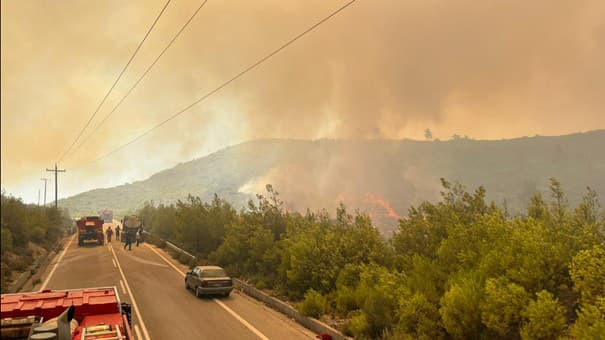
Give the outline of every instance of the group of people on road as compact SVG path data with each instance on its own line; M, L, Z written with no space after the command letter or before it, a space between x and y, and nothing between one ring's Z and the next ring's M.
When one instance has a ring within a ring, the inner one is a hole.
M125 250L127 246L129 251L133 249L131 249L133 241L136 241L136 246L138 247L141 241L142 237L142 227L141 227L137 229L136 233L133 238L132 233L123 233L124 248Z
M128 246L128 250L132 250L132 243L136 241L137 248L142 240L142 234L143 230L142 226L137 229L135 236L128 232L123 232L121 240L123 241L125 250ZM106 231L106 235L107 243L111 243L111 240L114 232L110 225ZM116 236L116 240L120 240L120 225L117 225L115 231Z

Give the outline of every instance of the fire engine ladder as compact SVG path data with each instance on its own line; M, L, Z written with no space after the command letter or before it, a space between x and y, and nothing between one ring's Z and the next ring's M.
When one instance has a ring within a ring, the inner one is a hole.
M101 326L96 326L83 328L80 339L83 340L96 338L102 336L107 336L114 335L111 337L103 337L98 339L109 340L115 340L126 339L126 337L121 334L119 325L115 325L113 331L109 325L103 325Z

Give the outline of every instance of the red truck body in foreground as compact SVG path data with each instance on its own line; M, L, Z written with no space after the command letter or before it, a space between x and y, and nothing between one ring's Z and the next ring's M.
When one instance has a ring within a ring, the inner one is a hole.
M4 329L8 318L17 319L32 316L41 317L41 322L57 317L72 305L75 307L73 318L79 323L71 335L72 340L83 339L83 333L87 334L86 339L102 339L106 338L119 339L133 339L130 324L130 305L121 303L115 286L98 288L59 290L45 290L40 292L9 294L1 294L1 316Z

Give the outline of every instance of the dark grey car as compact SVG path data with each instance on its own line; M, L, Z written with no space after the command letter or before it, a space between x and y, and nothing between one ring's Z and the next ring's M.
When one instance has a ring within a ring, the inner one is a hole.
M223 268L216 266L198 266L186 274L185 281L185 285L186 289L192 289L195 293L197 297L214 294L226 296L229 296L233 288L233 281L226 273Z

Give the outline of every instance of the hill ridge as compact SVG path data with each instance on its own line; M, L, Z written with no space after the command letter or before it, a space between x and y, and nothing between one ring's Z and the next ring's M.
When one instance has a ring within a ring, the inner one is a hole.
M603 197L605 191L605 153L601 152L605 145L605 129L558 136L538 136L496 140L480 140L466 139L438 141L370 139L362 140L321 139L317 140L285 139L260 139L229 146L212 153L160 171L142 180L109 188L97 188L59 201L60 205L68 208L73 216L95 212L102 208L109 208L119 214L135 210L148 201L159 203L172 203L191 194L209 200L215 192L238 207L245 206L246 201L264 190L264 185L270 183L281 193L289 208L295 210L333 208L340 201L353 208L360 208L381 219L381 208L373 197L386 201L401 216L410 205L437 198L440 190L439 177L461 182L471 189L484 184L489 198L500 204L505 198L512 210L525 206L524 202L535 190L544 190L549 177L558 177L570 197L570 203L579 200L588 185Z

